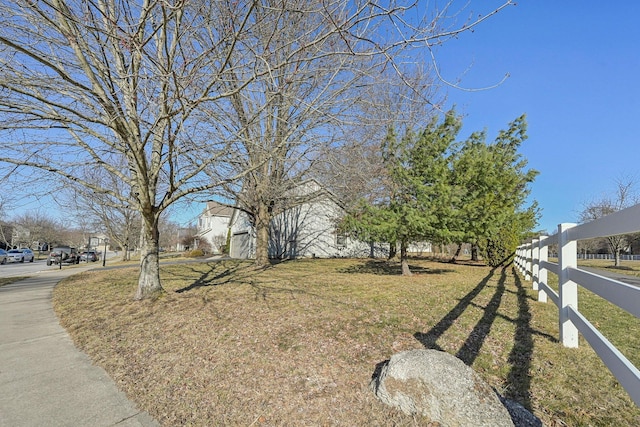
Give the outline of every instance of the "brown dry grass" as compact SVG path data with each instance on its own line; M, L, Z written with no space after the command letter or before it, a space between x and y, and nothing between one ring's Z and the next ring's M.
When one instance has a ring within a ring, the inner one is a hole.
M0 287L19 281L25 279L29 277L27 276L18 276L14 277L0 278Z
M557 314L554 305L537 303L528 285L511 271L472 265L454 265L426 260L414 260L415 277L399 277L399 266L371 260L300 260L257 271L248 263L228 262L163 266L162 273L166 294L154 301L134 302L137 269L86 272L68 279L54 290L54 307L78 346L103 368L136 403L165 425L286 425L391 426L428 425L428 420L405 416L381 405L367 387L376 365L400 350L433 347L454 354L476 370L494 389L526 406L548 425L640 425L640 412L584 341L579 349L564 349L557 341ZM638 323L633 319L623 324L638 336ZM598 321L616 324L616 317ZM629 343L633 354L637 339Z

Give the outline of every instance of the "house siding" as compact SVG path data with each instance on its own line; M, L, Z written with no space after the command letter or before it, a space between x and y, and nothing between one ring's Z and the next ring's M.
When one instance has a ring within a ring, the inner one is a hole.
M272 218L270 226L268 253L270 258L277 259L351 257L386 257L389 253L389 244L383 244L364 242L338 235L336 227L346 212L329 192L322 192L322 188L314 181L308 181L295 190L297 194L319 194L317 198L288 209ZM230 216L225 215L229 212L215 209L208 209L203 212L199 221L203 238L211 239L217 235L230 233L229 255L233 258L250 259L255 257L255 231L246 213L238 209L232 209Z

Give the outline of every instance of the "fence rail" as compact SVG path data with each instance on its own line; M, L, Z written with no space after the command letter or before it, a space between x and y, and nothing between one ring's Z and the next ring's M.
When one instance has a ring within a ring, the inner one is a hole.
M532 288L538 292L538 301L546 302L548 297L558 307L560 340L565 347L578 347L578 333L582 335L629 394L636 404L640 407L640 371L594 326L578 310L578 285L587 289L635 316L640 318L640 288L590 272L577 268L577 241L587 239L640 232L640 205L636 205L591 222L579 225L567 223L559 224L557 233L552 236L542 236L518 247L514 263L527 280L532 280ZM558 263L548 262L548 253L550 245L557 245ZM558 275L558 292L549 286L547 280L548 272Z

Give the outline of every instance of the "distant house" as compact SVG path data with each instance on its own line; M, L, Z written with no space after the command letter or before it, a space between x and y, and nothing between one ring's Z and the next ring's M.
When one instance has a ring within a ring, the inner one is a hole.
M215 253L220 251L221 246L225 244L229 231L231 219L235 209L226 205L213 201L208 201L204 210L200 215L198 221L198 236L203 240L210 244Z
M288 209L274 217L271 222L269 245L269 256L274 259L292 259L306 257L317 257L321 258L369 256L373 250L371 244L355 241L340 233L337 226L340 220L345 214L344 209L332 193L324 189L314 180L309 180L300 184L294 191L296 197L309 197L306 201ZM215 208L211 209L209 204L200 217L198 233L204 237L206 230L215 230L206 235L212 236L229 233L230 237L229 255L233 258L246 259L255 257L255 230L248 215L239 209L221 209L222 205L211 202ZM374 248L375 256L381 255L380 248Z
M11 247L16 248L28 248L32 246L31 233L29 229L21 225L14 225L11 235Z

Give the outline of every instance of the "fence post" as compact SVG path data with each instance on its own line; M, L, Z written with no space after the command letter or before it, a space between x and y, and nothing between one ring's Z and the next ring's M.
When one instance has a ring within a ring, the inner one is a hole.
M524 253L525 258L524 261L524 270L525 280L529 281L530 279L531 281L531 255L532 251L530 242L525 246Z
M560 340L565 347L578 348L578 330L568 318L568 311L567 307L570 305L576 310L578 310L577 284L569 279L568 274L568 267L576 268L577 264L576 241L569 240L568 235L568 230L576 226L576 224L564 223L558 225L558 245L559 283L559 330Z
M547 236L540 236L539 243L539 262L546 261L548 260L548 247L546 243ZM538 272L539 278L538 283L545 285L547 285L547 269L541 265ZM538 292L538 302L547 302L547 294L544 290L544 288Z
M532 278L533 280L532 285L532 289L537 291L539 288L538 284L539 282L539 239L533 239L531 243L532 247Z

